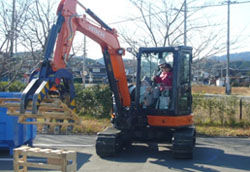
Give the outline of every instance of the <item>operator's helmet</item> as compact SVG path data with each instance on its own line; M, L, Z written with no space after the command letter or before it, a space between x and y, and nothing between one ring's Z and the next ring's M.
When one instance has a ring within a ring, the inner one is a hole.
M166 68L170 69L171 72L172 70L172 69L171 65L164 60L165 59L160 59L158 62L158 66L161 68Z
M161 58L160 60L159 58L158 65L158 66L162 66L166 64L166 61L165 60Z

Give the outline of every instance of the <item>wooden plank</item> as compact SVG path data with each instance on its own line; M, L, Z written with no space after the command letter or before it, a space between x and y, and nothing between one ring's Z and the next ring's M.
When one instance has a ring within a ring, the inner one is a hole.
M23 161L26 162L27 162L27 155L24 154L23 157ZM26 171L27 171L28 168L27 165L23 165L23 170Z
M67 172L67 165L66 154L63 154L63 157L61 163L61 168L62 172Z
M55 125L66 127L64 126L69 126L70 125L76 127L81 127L81 125L79 124L71 123L61 122L63 123L57 122L38 122L34 121L30 122L20 121L20 123L25 124L41 125L52 125L57 126Z
M65 116L65 117L70 115L66 114L68 113L62 112L40 112L42 113L38 113L44 116L53 116L58 117Z
M0 102L11 101L20 102L22 100L19 98L0 98Z
M62 157L58 154L47 153L37 152L23 152L22 155L31 156L42 158L54 158L57 159Z
M62 164L62 160L58 158L48 158L48 164L57 165L61 165Z
M14 151L16 151L19 155L20 153L20 151L27 150L30 148L27 146L21 146L23 147L15 148Z
M21 114L18 116L22 116L24 118L36 118L34 119L43 118L52 118L56 119L58 118L63 119L61 118L65 119L69 118L72 116L68 116L63 113L41 113L37 114Z
M61 167L57 165L50 164L44 163L38 163L26 162L20 161L18 162L20 166L24 166L36 168L50 169L57 170L61 170Z
M50 103L41 102L40 106L43 107L41 106L50 107L60 107L60 103L54 103L56 102Z
M19 160L19 150L15 149L14 152L14 159L13 166L14 172L18 172L19 170L19 162L18 164Z
M54 111L57 112L64 111L64 109L60 107L49 107L41 106L43 107L39 107L39 111L42 112Z
M5 108L12 107L20 107L20 103L4 103L0 104L1 107L7 107Z
M80 120L78 116L67 115L63 114L38 114L40 115L32 114L20 114L18 115L20 119L21 117L23 122L24 121L25 123L25 119L29 118L38 119L49 119L54 120L52 119L57 120L75 120L76 123L80 123Z

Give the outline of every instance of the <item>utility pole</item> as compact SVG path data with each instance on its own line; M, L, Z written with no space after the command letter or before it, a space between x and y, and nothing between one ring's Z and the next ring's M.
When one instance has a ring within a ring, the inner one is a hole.
M228 11L227 16L227 61L226 76L226 85L225 83L226 88L225 93L228 95L232 94L231 93L230 79L229 76L229 70L230 54L230 6L231 2L232 1L228 0L227 5L228 9L227 13Z
M12 20L11 25L10 40L10 57L13 57L14 41L15 29L15 8L16 0L13 0L12 7Z
M187 40L186 42L187 37L186 32L187 34L187 26L186 25L187 21L186 23L187 17L187 5L186 0L184 0L184 46L188 45L187 44Z
M86 72L86 58L87 54L86 47L86 37L84 34L84 42L83 57L83 61L82 76L82 82L83 88L85 88L86 80L85 76L86 74L85 70Z

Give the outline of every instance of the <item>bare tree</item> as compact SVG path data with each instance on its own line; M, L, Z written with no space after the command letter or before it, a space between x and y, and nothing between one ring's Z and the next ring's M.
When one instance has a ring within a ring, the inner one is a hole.
M0 24L1 22L0 29L0 80L5 77L9 82L9 84L22 74L31 72L38 63L43 60L45 49L46 43L49 33L50 29L57 19L56 12L58 4L58 0L14 0L11 2L7 2L3 0L0 0ZM70 56L71 57L77 53L76 51L82 51L82 43L77 43L77 46L74 46L73 50ZM11 42L14 38L15 42L15 48L16 52L13 58L10 58ZM12 18L14 21L14 26ZM15 9L14 11L11 9Z
M139 47L144 46L148 47L149 46L158 47L163 46L172 46L183 45L184 29L183 30L184 20L184 0L170 1L172 0L129 0L137 10L141 18L136 18L130 20L134 22L133 23L134 32L132 34L127 31L127 28L121 30L121 36L127 44L133 48L135 53ZM187 14L188 26L186 32L188 35L188 45L193 46L194 57L201 58L212 56L225 50L226 45L222 43L223 35L224 30L218 29L222 22L212 23L210 22L208 17L197 18L198 14L202 9L202 8L189 9ZM188 0L188 6L192 6L196 2L199 0Z
M29 59L33 65L33 66L38 63L43 58L43 54L45 50L46 41L48 37L49 31L52 25L55 23L56 19L56 10L57 4L58 2L54 0L48 0L44 1L40 0L34 0L28 12L29 19L26 24L22 32L21 36L22 42L21 42L23 47L25 47L26 51L30 52L32 59Z
M57 19L56 12L58 4L58 0L34 0L34 2L29 10L29 20L26 25L24 31L23 29L22 40L23 38L22 45L31 53L33 62L35 64L39 63L43 58L46 46L46 41L49 35L49 32L53 24L55 24L55 23ZM79 51L78 47L82 44L78 44L78 46L72 48L72 52L70 56L70 57L74 56L76 52L74 50Z
M12 56L14 47L15 47L15 51L18 43L19 35L20 32L23 28L27 20L27 12L29 8L31 1L27 0L15 0L10 2L8 1L0 0L1 7L0 8L0 24L1 22L0 29L0 79L5 78L9 79L9 83L10 84L6 85L6 89L20 74L21 76L21 68L23 63L22 59L17 57L18 56ZM15 42L15 46L14 45Z
M25 1L21 0L17 0L13 1L13 3L7 2L3 0L0 0L1 7L0 10L0 23L1 21L0 29L0 33L1 37L0 42L0 52L10 53L10 40L13 39L17 41L19 34L19 33L23 28L27 20L27 12L31 3L31 1L27 0ZM15 1L15 8L14 6L13 8L14 4Z

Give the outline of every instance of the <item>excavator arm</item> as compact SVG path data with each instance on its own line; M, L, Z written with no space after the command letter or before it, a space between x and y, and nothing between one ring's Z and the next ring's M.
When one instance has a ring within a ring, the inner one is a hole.
M120 46L117 33L115 29L112 29L99 18L89 9L86 8L76 0L62 0L59 5L57 13L58 15L58 20L61 20L61 16L65 19L60 29L56 43L56 47L52 64L53 71L57 71L66 68L66 64L68 60L69 54L76 31L80 32L87 36L99 44L104 55L104 59L106 66L107 71L110 85L115 97L116 104L118 109L130 106L130 98L125 71L124 64L122 58L125 52ZM77 3L78 4L85 9L86 13L90 15L99 25L91 24L87 19L85 15L81 16L77 15L76 10Z

